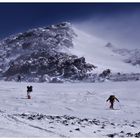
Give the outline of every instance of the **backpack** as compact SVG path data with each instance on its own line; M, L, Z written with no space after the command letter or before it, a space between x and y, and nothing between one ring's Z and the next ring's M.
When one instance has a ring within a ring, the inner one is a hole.
M32 86L27 86L27 92L32 92Z
M116 98L115 97L114 95L110 95L109 99L112 101Z

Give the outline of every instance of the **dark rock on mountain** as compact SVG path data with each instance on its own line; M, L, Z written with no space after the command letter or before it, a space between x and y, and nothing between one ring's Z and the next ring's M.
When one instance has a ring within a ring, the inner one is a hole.
M66 80L83 80L89 77L87 73L94 69L95 67L94 65L87 63L84 57L79 58L79 57L71 54L66 50L73 47L73 38L77 36L74 32L72 28L70 23L65 22L56 25L52 25L47 27L38 28L26 31L26 32L15 35L5 39L0 42L0 78L6 80L17 80L17 76L20 75L23 81L46 82L44 81L51 82L58 82L60 83Z

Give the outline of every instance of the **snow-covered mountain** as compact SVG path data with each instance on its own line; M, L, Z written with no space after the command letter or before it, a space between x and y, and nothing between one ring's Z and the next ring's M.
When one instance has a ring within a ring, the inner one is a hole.
M140 67L140 49L114 49L113 51L123 56L124 58L124 62L127 63L132 64L134 66Z
M126 50L122 50L112 51L113 49L111 43L106 44L106 41L84 32L76 28L67 22L64 22L59 24L46 27L32 29L27 31L26 32L11 36L0 41L0 78L6 80L16 80L18 75L20 75L23 81L31 81L42 82L46 81L49 82L62 82L68 80L83 80L94 81L100 79L100 75L105 71L109 69L113 74L120 73L128 73L126 74L136 73L140 73L140 68L125 62L122 55L124 51L126 55ZM133 56L131 59L127 60L127 62L133 61L134 63ZM139 54L137 58L137 64L139 61ZM136 79L133 75L131 79ZM140 75L138 74L137 76L139 80ZM112 78L114 80L114 74Z
M70 23L65 22L59 24L46 27L38 28L29 30L29 31L15 35L5 39L0 42L0 66L1 70L0 71L1 79L9 80L16 79L17 75L18 75L22 76L22 80L27 81L38 81L36 82L47 81L56 82L59 80L56 78L64 79L79 80L83 78L86 74L87 72L92 70L95 66L86 62L84 57L77 57L77 56L70 53L69 49L73 47L73 38L76 37L76 33L73 30L70 24Z
M140 68L132 65L125 62L124 61L125 58L127 58L112 50L118 50L118 51L120 50L116 48L116 49L113 47L116 46L111 44L113 43L107 43L109 42L108 40L104 40L93 35L91 35L82 31L82 29L76 29L74 28L75 33L76 31L77 36L74 40L75 47L74 48L73 53L78 54L80 55L78 56L85 56L86 60L91 63L97 66L97 67L98 68L93 71L101 72L106 69L112 69L110 70L114 73L118 72L123 73L130 73L135 72L133 73L138 73L140 72ZM122 53L124 49L120 49L121 51Z
M124 48L120 49L116 48L117 47L113 45L113 44L109 42L104 46L106 47L113 51L113 52L118 54L123 57L123 61L126 63L133 64L131 65L139 67L140 65L140 49L128 49Z
M140 67L124 61L128 58L136 60L135 58L140 59L134 55L130 55L134 51L129 51L125 49L117 49L112 44L93 35L86 33L66 22L46 27L32 29L26 32L11 36L0 41L0 89L1 93L0 110L0 137L59 137L140 137L140 121L139 116L140 112L140 108L139 104L140 100L139 96L140 74ZM105 100L111 95L115 95L120 102L114 102L114 110L109 110L110 103ZM33 88L30 99L27 98L27 86L32 86ZM11 80L15 80L19 74L22 78L22 82L9 81ZM62 82L64 81L74 81L74 83L66 82L62 84L57 84L53 82ZM77 80L89 81L96 83L82 82L77 82ZM47 81L46 83L35 83L34 81L40 82Z

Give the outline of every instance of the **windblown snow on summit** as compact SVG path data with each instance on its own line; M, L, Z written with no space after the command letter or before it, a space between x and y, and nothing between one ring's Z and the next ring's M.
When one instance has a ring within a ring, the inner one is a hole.
M20 75L23 81L44 82L57 82L81 80L86 81L96 81L94 80L101 76L96 76L93 74L102 74L103 70L108 70L114 73L140 73L140 68L123 61L123 57L119 54L112 51L109 47L105 47L108 41L104 40L100 38L96 37L96 35L91 35L83 31L76 28L67 22L64 22L59 24L53 25L46 27L42 27L29 30L23 33L17 34L4 39L5 40L0 41L0 79L11 81L12 80L16 80L17 76Z
M132 66L129 64L124 62L124 57L123 57L119 54L114 52L108 47L105 46L108 44L109 40L105 40L101 38L97 37L95 36L97 35L92 35L85 32L80 29L74 28L74 30L78 37L74 38L74 49L72 49L72 51L73 53L78 55L79 56L83 56L86 58L87 62L91 63L96 65L97 67L96 71L98 72L102 72L104 70L109 68L110 69L114 72L130 73L135 72L133 73L138 73L140 72L140 68L138 67Z

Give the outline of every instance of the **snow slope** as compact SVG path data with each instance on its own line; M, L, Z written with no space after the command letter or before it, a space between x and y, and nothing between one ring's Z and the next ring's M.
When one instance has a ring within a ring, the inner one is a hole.
M133 66L130 64L128 64L123 61L124 59L122 56L116 53L115 53L110 49L104 46L107 44L108 40L104 40L100 38L97 38L96 35L91 35L85 32L80 29L75 28L73 28L78 37L75 37L73 43L74 41L74 46L73 50L71 50L73 54L75 54L79 56L84 56L86 59L86 61L95 65L98 67L97 72L101 72L106 69L108 69L108 68L112 70L112 72L120 72L129 73L133 72L135 73L140 72L140 71L139 67Z
M140 111L139 101L140 103L139 94L139 88L140 82L115 82L93 83L71 83L60 84L34 83L30 83L2 82L1 80L0 85L1 96L0 107L0 137L130 137L139 136L140 121L139 117ZM108 110L109 104L110 103L106 103L106 100L110 94L114 94L120 99L120 103L115 102L115 110ZM30 100L26 98L26 85L33 85L32 99Z

